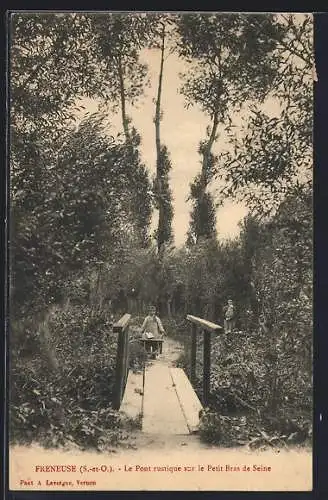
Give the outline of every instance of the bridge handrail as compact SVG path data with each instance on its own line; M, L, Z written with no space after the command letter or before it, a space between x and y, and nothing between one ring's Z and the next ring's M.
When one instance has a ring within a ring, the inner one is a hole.
M117 333L121 328L125 329L128 326L131 316L130 314L126 313L113 325L113 331Z
M197 343L197 327L201 328L203 332L203 388L202 401L204 406L208 405L210 393L210 381L211 359L211 333L218 333L222 328L221 326L204 319L191 315L187 315L186 319L192 324L191 341L191 354L190 377L191 382L194 384L196 379L196 365Z
M126 313L113 325L113 332L118 334L117 341L116 366L115 367L115 379L113 399L113 408L118 410L120 408L123 397L128 375L129 367L129 350L128 346L129 340L129 324L131 315Z
M191 315L187 315L186 319L192 323L197 325L208 331L212 331L214 332L222 329L222 327L221 326L204 319Z

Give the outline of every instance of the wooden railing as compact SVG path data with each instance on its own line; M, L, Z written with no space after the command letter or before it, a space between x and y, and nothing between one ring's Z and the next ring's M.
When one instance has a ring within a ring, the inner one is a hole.
M211 333L216 333L220 331L222 327L204 319L190 315L187 315L187 320L192 323L191 350L191 355L190 378L192 384L194 384L196 379L196 365L197 343L197 327L200 327L203 332L203 387L202 402L205 407L209 403L210 388L211 355Z
M130 314L124 314L113 326L113 332L118 334L117 341L117 353L116 357L115 382L113 400L113 407L118 410L120 408L123 397L128 375L129 367L129 323L131 316Z

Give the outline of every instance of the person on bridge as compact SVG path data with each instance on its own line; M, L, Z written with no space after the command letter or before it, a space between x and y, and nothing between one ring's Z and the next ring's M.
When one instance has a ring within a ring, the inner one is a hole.
M150 306L149 311L149 315L145 318L141 328L142 335L144 340L151 339L157 339L165 335L166 333L160 319L156 314L156 306ZM148 345L151 353L153 350L152 345Z

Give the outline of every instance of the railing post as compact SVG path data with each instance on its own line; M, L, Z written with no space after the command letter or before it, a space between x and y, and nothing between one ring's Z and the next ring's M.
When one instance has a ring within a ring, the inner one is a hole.
M113 408L117 410L120 408L121 403L126 384L129 367L129 343L129 336L128 332L130 316L129 314L125 314L113 327L113 331L118 334L117 341L116 366L115 369L115 379L113 399Z
M117 327L118 338L117 341L116 367L115 372L115 382L114 393L113 406L117 411L120 407L121 402L122 386L123 381L124 357L124 346L125 348L124 341L124 333L122 327Z
M210 381L211 359L211 332L204 330L203 333L203 400L204 406L208 406L207 405L209 401L210 389Z
M126 363L125 370L124 375L125 373L124 386L124 390L126 384L129 368L130 353L129 350L129 325L128 325L125 332L125 357Z
M196 364L196 340L197 326L201 327L203 332L203 402L204 406L208 405L210 397L210 383L211 361L211 332L217 332L223 329L221 326L207 320L191 315L187 315L186 319L191 322L193 326L192 330L191 351L191 360L190 377L192 381L195 380Z
M197 344L196 342L197 338L197 334L196 330L197 328L196 324L192 323L192 327L191 346L191 356L190 375L190 379L192 384L194 384L196 379L196 352Z

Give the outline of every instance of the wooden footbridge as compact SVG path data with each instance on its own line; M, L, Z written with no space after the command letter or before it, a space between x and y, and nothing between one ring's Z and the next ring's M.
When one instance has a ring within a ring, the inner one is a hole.
M197 432L202 408L208 404L210 392L211 338L212 334L222 330L220 326L203 319L188 314L187 319L191 325L191 365L189 378L183 369L174 367L170 361L165 355L166 346L164 341L163 353L156 358L146 361L142 372L136 373L129 369L129 326L131 315L125 314L114 326L114 331L118 337L118 342L116 364L116 377L113 406L132 418L141 418L142 432L149 434L172 434L183 435ZM196 370L197 336L199 332L203 333L203 388L201 401L198 397L193 387L195 380Z

